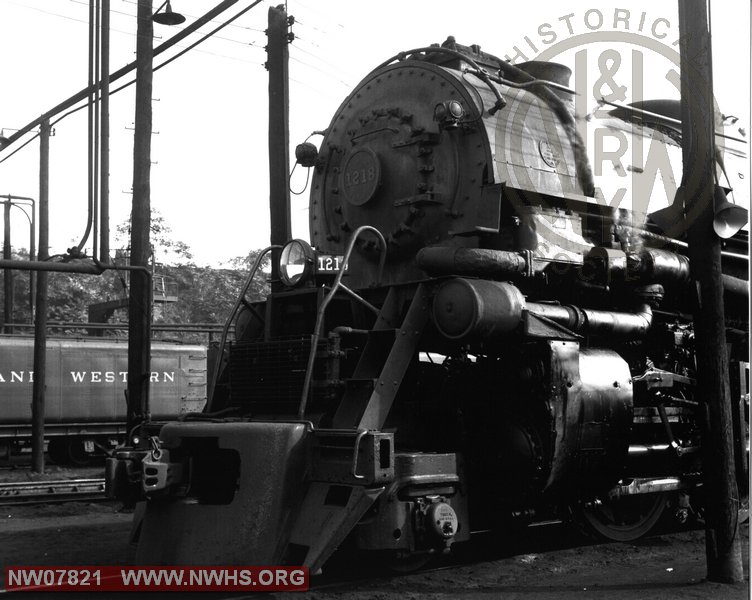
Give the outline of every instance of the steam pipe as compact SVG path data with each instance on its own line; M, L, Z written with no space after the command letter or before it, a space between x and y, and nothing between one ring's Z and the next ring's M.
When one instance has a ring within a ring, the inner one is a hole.
M516 252L486 249L454 247L426 247L419 251L416 258L418 266L428 273L433 274L475 275L492 277L526 273L529 267L525 256Z
M670 251L659 249L646 249L634 255L636 259L631 270L645 280L670 283L685 283L689 281L690 275L689 259L685 256Z
M521 325L527 312L552 320L574 332L590 334L639 337L645 335L652 325L653 316L651 307L643 302L634 313L594 310L565 305L527 302L519 289L511 283L459 278L454 278L445 282L436 293L433 303L433 319L440 333L450 339L464 339L470 337L494 338L513 332Z
M612 334L622 336L644 336L651 327L653 315L651 307L647 304L641 304L636 313L582 309L574 306L538 303L526 303L527 310L539 316L545 317L560 324L574 332L596 334Z
M452 275L500 278L516 275L532 275L532 266L529 258L525 253L490 249L455 247L427 247L421 249L416 256L417 265L428 274L436 276ZM647 248L638 253L628 254L630 277L636 281L684 285L690 281L690 263L686 256L665 249ZM725 291L734 294L749 295L749 283L745 280L724 274L722 278Z
M33 271L64 272L72 273L91 274L97 275L101 274L104 270L91 263L69 263L45 261L39 261L17 260L12 259L10 260L0 260L0 268L5 269L17 269Z
M750 291L749 282L745 280L725 274L722 274L721 278L724 291L734 294L748 296Z
M650 248L644 250L637 255L638 261L634 268L636 273L647 280L668 283L685 284L691 282L689 257L666 250ZM749 282L745 280L723 273L721 277L724 291L734 294L749 296Z
M617 229L625 230L645 239L669 246L683 249L684 250L688 249L688 245L686 242L639 228L620 225ZM721 256L723 257L747 261L750 259L748 255L721 250Z

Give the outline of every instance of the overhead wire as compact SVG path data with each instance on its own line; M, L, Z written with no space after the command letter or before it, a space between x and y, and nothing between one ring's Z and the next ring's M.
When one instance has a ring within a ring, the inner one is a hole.
M4 0L8 3L13 4L22 8L39 12L49 15L80 23L87 24L88 26L88 20L84 19L80 19L72 16L57 13L40 8L16 2L12 0ZM135 32L127 31L114 28L111 28L110 31L135 37ZM81 0L71 0L73 2L88 5L88 2L84 2ZM119 13L124 15L128 15L128 13Z
M88 24L88 21L70 16L46 10L33 6L13 1L14 0L5 0L7 4L12 4L26 9L35 11L69 20L83 23Z
M236 25L234 21L264 0L257 0L226 21L222 22L214 20L208 22L220 23L218 27L203 36L193 43L181 49L178 53L156 66L152 70L157 71L202 43L226 27ZM349 88L353 86L320 68L295 57L290 57L304 66L318 71L330 77L345 87ZM69 116L89 106L89 102L87 101L61 115L49 125L54 126ZM291 81L324 95L335 96L298 79L291 77ZM14 155L32 141L38 137L38 133L8 155L0 159L0 163L4 162ZM203 50L197 50L200 52L248 63L254 62L242 58L223 55ZM112 90L109 95L115 94L133 85L136 80L134 79ZM258 49L263 49L251 41L248 45ZM298 47L298 49L305 52L305 50ZM252 28L243 27L247 30ZM182 47L176 44L175 47Z
M343 75L347 77L353 77L352 73L345 72L337 65L333 63L322 58L317 54L309 51L294 42L297 42L299 38L296 35L296 40L291 44L291 48L293 48L297 51L301 52L320 62L328 66L337 71Z
M49 11L29 5L19 3L9 0L11 3L26 9L33 10L54 16L85 24L88 24L88 20ZM262 48L259 44L253 41L248 42L224 36L214 36L215 39L243 45L249 45L255 48ZM203 54L207 54L242 62L254 63L242 58L205 50L197 50ZM135 31L128 31L120 29L110 28L110 31L136 37ZM265 30L234 24L232 25L246 30L263 33ZM127 12L112 10L110 11L125 16L134 18L136 16ZM84 0L69 0L76 4L89 5ZM137 4L135 0L123 0L133 4ZM221 21L216 20L212 20L207 23L221 23ZM176 29L186 29L183 27L177 27ZM158 35L154 39L161 39ZM176 47L183 47L183 46L176 44ZM184 15L190 17L192 15Z
M317 9L307 5L305 3L295 0L295 5L304 8L304 9L317 14L325 18L331 23L332 17L332 13L325 13ZM344 29L344 25L341 23L333 23L338 27Z
M223 0L194 23L191 28L186 28L158 46L154 50L155 57L178 43L189 35L197 30L210 20L237 2L237 0ZM88 87L78 91L72 96L52 108L40 116L25 125L10 137L4 149L30 131L44 120L51 117L85 99L89 92ZM133 71L139 65L133 60L110 75L110 81L114 81Z
M248 6L240 11L235 15L208 33L173 56L166 60L156 67L154 67L154 71L161 69L214 35L217 31L221 31L225 27L256 6L264 0L256 0ZM243 61L247 63L252 61Z
M249 26L236 24L231 24L231 26L236 28L249 30L262 33L266 33L264 29L254 28ZM122 1L131 4L137 4L137 0L124 0ZM196 18L195 16L187 13L180 13L189 18ZM221 23L221 21L217 20L211 20L206 23Z
M294 61L303 65L304 66L317 71L343 85L348 88L352 86L341 79L336 75L328 72L325 70L293 56L290 56L290 60Z
M245 45L258 46L256 43L224 36L215 35L214 39ZM264 30L235 24L231 24L235 27L246 30L263 33ZM136 16L132 13L112 9L109 12L133 18ZM77 4L88 5L88 0L69 0L69 1ZM237 57L228 56L209 52L207 51L200 51L202 52L237 60ZM135 32L119 31L122 33L126 33L132 36L136 36ZM196 18L191 15L183 13L185 17ZM221 21L213 20L208 23L221 23ZM180 27L174 26L174 29L182 30L185 27ZM137 4L134 1L129 3ZM181 47L183 46L177 45L175 47ZM119 30L111 30L115 31Z
M296 18L296 24L297 24L309 27L314 30L319 32L324 35L329 35L332 33L331 32L325 29L323 29L314 25L309 25L304 21L300 21L300 20Z
M300 37L297 33L296 36L296 41L302 41L309 45L314 47L315 48L321 48L320 44L318 44L310 40L304 36Z
M314 92L319 96L325 96L334 100L341 101L342 98L340 94L333 93L325 88L316 87L308 83L291 76L289 76L289 81L296 84L300 85Z
M169 64L208 39L217 32L220 31L264 0L256 0L210 32L206 34L168 59L153 68L153 72L158 70ZM52 123L50 123L50 127L59 122L68 116L75 113L84 108L91 107L95 101L90 95L86 102L62 115ZM38 132L8 155L0 159L0 165L10 158L38 137L40 136ZM133 80L115 89L110 91L110 96L134 84L136 79ZM87 231L78 247L80 251L88 235L91 225L91 216L88 220Z
M152 71L157 71L186 53L213 35L213 31L219 31L250 10L264 0L256 0L248 6L209 33L204 35L198 40L192 44L184 48L179 52L162 63L154 67ZM58 123L67 117L87 107L90 103L87 101L77 107L73 108L56 119L49 124L52 126ZM110 91L110 96L134 84L136 80L134 79ZM32 138L26 142L20 147L4 158L0 159L0 163L5 161L39 135L38 133ZM251 63L253 61L243 61ZM176 44L175 47L181 47Z
M132 18L135 18L135 14L117 10L111 8L110 13L118 14ZM88 6L89 4L88 0L68 0L71 2L77 4Z
M0 159L0 164L4 162L10 158L26 146L32 141L39 137L39 132L35 132L35 134L12 152L6 156Z

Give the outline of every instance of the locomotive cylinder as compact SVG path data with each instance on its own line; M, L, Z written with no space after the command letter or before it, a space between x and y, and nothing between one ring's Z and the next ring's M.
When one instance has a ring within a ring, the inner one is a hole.
M434 299L433 306L433 317L439 331L448 339L460 339L472 336L495 337L512 331L520 324L525 306L524 297L518 288L508 283L483 280L470 280L456 277L442 285Z

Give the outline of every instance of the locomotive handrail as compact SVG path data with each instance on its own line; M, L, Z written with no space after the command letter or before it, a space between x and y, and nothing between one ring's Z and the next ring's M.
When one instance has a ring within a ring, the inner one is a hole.
M219 348L213 371L214 374L208 396L207 411L211 408L212 403L223 355L229 329L248 290L264 257L273 249L279 249L283 246L277 245L270 245L261 251L257 257L251 269L248 277L223 328L220 340Z
M387 249L385 239L379 230L371 226L363 225L355 230L348 244L340 269L330 290L321 303L318 312L313 334L311 338L311 344L302 393L298 413L298 418L304 418L310 388L317 346L321 335L320 331L323 324L323 316L328 305L336 293L342 286L341 280L353 250L356 241L363 232L370 231L376 235L381 245L381 253L379 261L377 284L381 282Z
M493 81L507 86L512 88L525 90L537 86L547 86L564 92L573 95L579 95L576 91L557 83L541 79L533 79L529 81L520 83L509 80L499 76L489 75L489 78ZM474 69L465 68L462 72L480 77L479 73Z
M686 251L689 247L688 243L677 239L655 233L643 228L624 225L618 225L617 227L629 232L635 233L643 238L656 241L668 246L673 246ZM750 256L723 250L721 250L721 256L724 257L748 261Z
M368 433L368 429L331 429L324 428L316 430L326 436L334 436L338 435L351 437L355 433L355 440L353 446L353 455L351 467L351 474L353 478L358 480L365 479L365 475L360 475L357 473L358 461L358 457L361 443L364 436Z
M359 302L368 309L376 314L380 313L380 310L344 284L340 283L340 288L347 294Z
M363 429L359 429L357 435L354 446L353 461L351 472L353 478L358 479L364 479L366 476L357 474L358 458L359 450L362 439L366 434L367 430Z
M681 126L682 122L681 120L662 114L625 104L618 103L607 100L602 96L596 99L599 105L606 104L621 109L625 110L635 115L652 117L670 124ZM748 140L727 135L717 131L713 134L717 137L720 137L747 144Z

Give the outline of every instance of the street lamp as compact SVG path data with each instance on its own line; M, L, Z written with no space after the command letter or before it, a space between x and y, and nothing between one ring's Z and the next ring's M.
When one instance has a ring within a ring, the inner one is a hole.
M172 11L170 0L166 0L153 15L152 18L154 22L164 25L177 25L183 23L187 18L181 14ZM159 12L164 8L165 8L164 12Z

